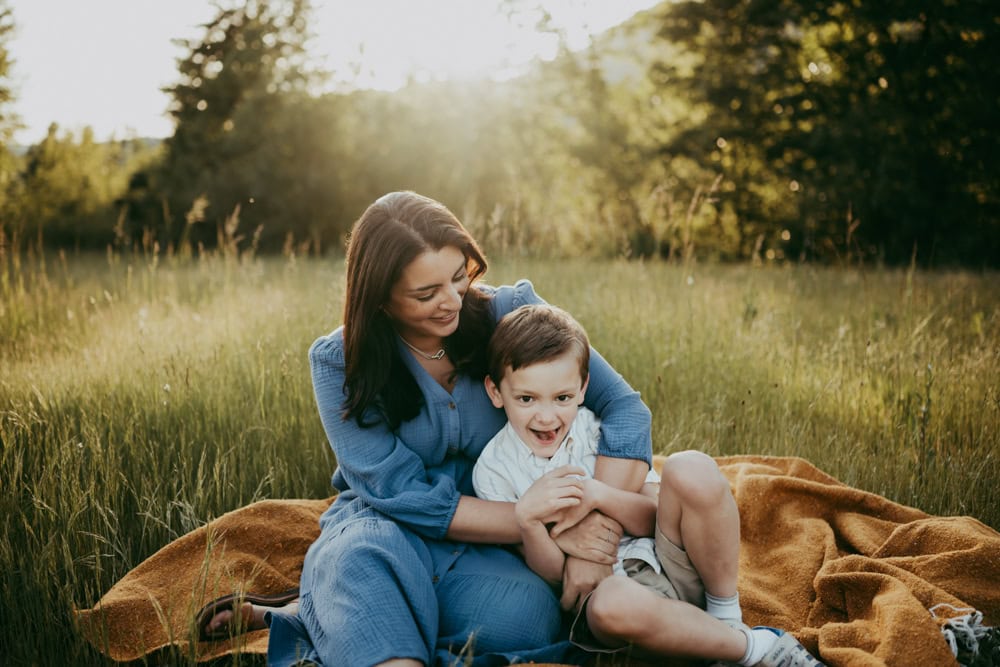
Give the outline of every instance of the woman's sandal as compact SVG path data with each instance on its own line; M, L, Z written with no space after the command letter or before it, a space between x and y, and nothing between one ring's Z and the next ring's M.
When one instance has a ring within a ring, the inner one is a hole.
M209 602L198 611L195 622L198 629L200 641L215 641L229 638L248 630L245 619L237 626L231 622L213 630L209 630L208 625L217 614L226 611L232 612L235 620L239 615L239 607L246 602L260 606L276 607L285 605L296 600L299 596L299 588L295 587L279 593L271 594L236 593L223 596Z

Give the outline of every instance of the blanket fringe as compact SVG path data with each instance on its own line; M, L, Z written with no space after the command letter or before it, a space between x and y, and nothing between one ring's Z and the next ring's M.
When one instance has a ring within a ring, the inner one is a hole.
M958 663L963 667L1000 667L1000 628L992 626L982 625L983 613L973 608L958 608L946 603L940 603L928 609L934 619L942 618L936 610L946 608L957 615L946 619L940 629Z

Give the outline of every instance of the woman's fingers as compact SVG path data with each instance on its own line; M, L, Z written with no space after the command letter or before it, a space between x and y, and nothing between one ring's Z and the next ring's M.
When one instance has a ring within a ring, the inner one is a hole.
M596 517L591 523L589 527L593 534L602 537L606 536L609 532L613 534L615 543L620 540L623 533L622 526L615 520L605 515L598 512L594 512L587 518Z

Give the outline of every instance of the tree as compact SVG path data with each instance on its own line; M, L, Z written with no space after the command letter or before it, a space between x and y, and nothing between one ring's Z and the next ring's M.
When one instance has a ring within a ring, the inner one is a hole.
M57 125L52 123L43 141L29 147L24 157L23 166L12 182L9 218L18 236L40 248L44 245L103 248L112 240L115 215L114 205L125 189L128 178L142 162L150 160L150 149L130 142L95 143L92 129L84 128L78 139L68 132L60 133Z
M19 120L8 108L15 96L8 82L9 71L12 63L6 44L15 28L12 11L7 5L6 0L0 0L0 229L7 227L9 190L16 168L16 160L8 148L14 132L18 128Z
M736 186L731 195L747 238L765 236L771 247L795 255L863 253L895 262L908 261L915 250L923 261L970 261L994 263L1000 252L999 167L988 159L1000 146L988 120L1000 110L1000 82L994 66L1000 47L1000 7L984 0L959 3L889 1L704 0L662 5L660 12L661 38L684 45L699 61L687 75L670 62L657 63L650 75L697 101L703 111L664 153L688 155L720 168Z
M176 125L174 135L167 140L165 161L158 182L170 193L168 212L160 234L164 242L175 243L185 234L193 231L173 220L175 213L186 210L203 194L207 199L206 219L220 221L241 205L244 217L255 225L253 210L247 207L256 194L247 183L247 173L266 171L259 161L272 139L271 131L288 108L281 97L304 93L313 76L306 69L308 0L248 0L238 6L218 6L218 15L206 25L203 39L178 42L189 51L179 62L180 82L166 89L173 99L171 109ZM207 242L214 240L215 229L207 229L191 239Z

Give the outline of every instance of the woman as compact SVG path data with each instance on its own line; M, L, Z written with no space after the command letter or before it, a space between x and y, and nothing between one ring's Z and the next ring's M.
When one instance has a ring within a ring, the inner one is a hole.
M495 290L477 283L488 267L480 248L453 214L440 203L411 192L393 192L375 201L355 224L348 242L344 326L315 342L309 353L319 413L339 464L332 480L340 495L321 519L321 535L307 553L303 569L298 615L321 662L328 665L427 664L472 654L477 663L564 659L568 644L560 639L560 603L549 587L512 552L496 545L518 543L519 533L512 505L474 498L470 474L479 452L504 423L503 413L492 406L484 390L486 342L498 317L525 303L541 302L528 281ZM640 485L651 460L650 413L637 394L596 354L587 404L606 424L606 482ZM596 514L560 544L577 557L566 592L567 601L609 572L621 526ZM285 641L272 629L274 643Z
M279 665L303 657L325 665L425 665L473 656L472 664L504 664L514 661L554 662L575 660L561 622L560 601L508 546L521 541L512 504L475 498L470 474L481 449L504 424L504 413L491 404L482 381L486 371L486 344L498 318L524 304L541 302L528 281L495 289L478 283L488 267L481 250L455 216L440 203L411 192L393 192L375 201L355 224L349 240L343 326L314 342L309 354L318 409L338 464L332 482L340 494L321 520L321 535L305 555L297 614L270 613L269 660ZM597 354L592 352L586 405L602 419L602 434L597 476L607 483L635 490L641 486L651 463L650 414L637 393ZM561 607L572 610L610 572L622 527L595 512L557 539L567 555ZM728 519L726 537L712 540L738 549L738 526ZM728 488L717 469L703 488ZM694 507L684 520L715 528L718 524L699 521Z

